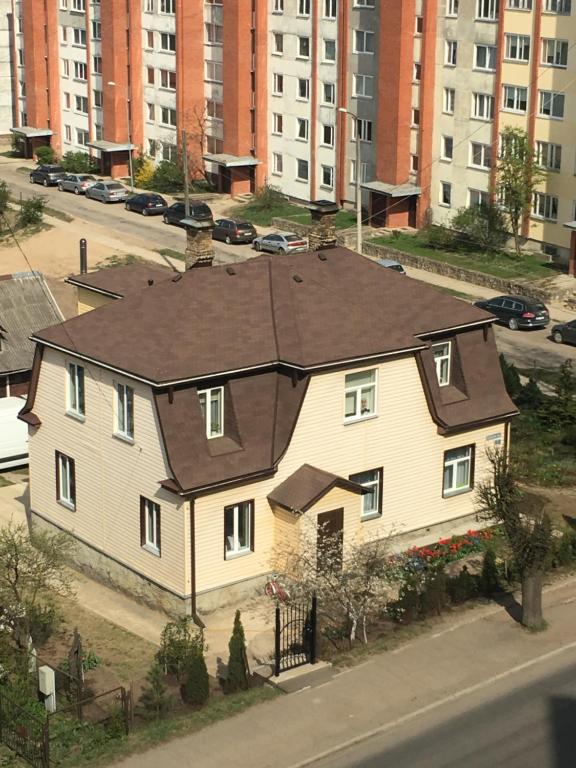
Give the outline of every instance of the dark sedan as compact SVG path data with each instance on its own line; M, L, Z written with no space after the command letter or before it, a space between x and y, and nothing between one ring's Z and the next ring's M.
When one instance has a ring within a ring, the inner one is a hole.
M513 295L506 295L475 302L475 306L485 310L496 317L499 322L506 325L512 330L535 328L545 328L550 320L548 308L539 299Z
M166 209L163 215L163 223L180 225L181 221L186 217L185 202L176 202ZM190 203L190 218L200 221L207 221L212 219L212 212L208 205L204 203Z
M215 226L212 232L212 239L223 241L228 244L235 243L251 243L257 235L257 231L251 223L244 221L224 218L215 220Z
M568 322L557 324L552 327L551 334L552 339L557 343L567 343L576 345L576 319Z
M168 205L166 200L160 195L152 193L141 193L129 198L124 205L126 210L140 213L145 216L150 215L162 215L167 209Z
M31 171L29 178L30 183L39 183L46 187L51 186L56 186L60 180L66 176L66 172L62 166L45 164L39 166Z

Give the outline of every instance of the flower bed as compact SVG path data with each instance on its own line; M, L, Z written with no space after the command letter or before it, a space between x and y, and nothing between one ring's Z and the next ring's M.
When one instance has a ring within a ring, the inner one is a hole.
M413 547L405 551L404 556L415 565L420 564L424 567L431 565L446 565L452 562L457 561L471 554L482 553L486 550L487 544L495 539L499 533L498 528L492 528L479 531L469 530L467 534L441 539L437 543L427 546Z

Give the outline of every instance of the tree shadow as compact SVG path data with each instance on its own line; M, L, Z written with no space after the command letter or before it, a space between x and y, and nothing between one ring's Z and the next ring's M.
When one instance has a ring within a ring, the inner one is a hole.
M521 623L522 613L522 607L516 598L513 592L502 592L494 595L493 600L499 605L504 608L510 617L517 623Z

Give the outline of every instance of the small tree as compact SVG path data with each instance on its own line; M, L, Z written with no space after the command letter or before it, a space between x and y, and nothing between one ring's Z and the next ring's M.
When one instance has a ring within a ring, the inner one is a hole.
M168 194L182 192L184 188L184 174L182 166L180 162L168 161L162 161L156 168L152 176L149 187L155 191L161 193L166 193Z
M491 478L478 484L477 501L480 512L486 517L502 525L508 546L512 554L515 568L520 576L522 587L522 625L532 629L540 629L545 627L542 610L542 589L543 575L552 553L552 535L550 519L543 509L543 501L535 496L530 498L519 488L513 467L505 451L498 450L487 453L491 468Z
M534 192L543 178L543 174L535 164L533 151L527 133L523 129L506 126L501 133L501 147L499 160L497 166L497 176L496 189L504 210L507 216L514 239L516 253L520 257L520 238L522 221L529 213Z
M46 201L42 195L35 195L30 198L22 201L21 208L18 217L18 225L22 227L30 226L42 223Z
M156 717L160 717L171 708L172 702L171 697L167 694L167 690L163 680L163 671L158 663L153 663L146 676L147 684L143 687L139 702L145 711Z
M487 597L492 597L500 589L498 569L496 559L496 553L492 547L488 547L484 554L481 573L479 579L480 591Z
M192 705L201 706L206 703L209 697L209 677L203 653L193 653L189 657L186 663L184 671L184 681L180 688L181 696L184 703Z
M515 365L507 361L503 353L500 353L499 357L501 369L507 393L514 400L519 396L523 388L518 371Z
M8 186L5 181L0 181L0 217L4 216L9 207L10 195L10 191Z
M148 189L151 185L155 170L155 166L153 162L150 158L142 156L143 157L138 158L138 166L135 170L135 182L136 186L142 189Z
M487 251L497 251L504 246L508 238L505 219L499 208L495 205L482 203L465 208L460 208L452 220L451 225L459 234L462 240L467 244L478 246Z
M189 659L194 654L199 655L203 654L205 647L203 633L201 629L195 626L190 616L184 616L175 621L167 623L162 631L160 648L156 655L156 659L167 674L174 674L180 680Z
M554 383L554 397L548 398L544 411L542 415L553 427L565 426L564 427L576 424L576 376L574 373L572 360L567 359L559 367L557 378Z
M38 146L35 152L39 164L50 164L54 162L55 158L55 154L54 149L50 146Z
M243 627L241 621L241 615L238 609L235 615L233 630L229 643L229 656L227 674L225 689L226 693L233 693L241 690L245 690L249 688L248 675L248 669L245 638Z
M69 173L76 173L89 174L95 171L98 167L98 165L92 157L87 152L79 151L76 152L70 151L63 156L61 163L62 167Z

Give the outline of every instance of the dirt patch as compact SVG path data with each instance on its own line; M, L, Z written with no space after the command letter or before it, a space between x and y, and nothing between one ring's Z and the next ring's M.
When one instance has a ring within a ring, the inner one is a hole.
M544 506L545 511L550 515L553 523L560 526L569 527L576 529L576 488L572 487L564 488L553 488L529 487L526 489L530 498L538 498Z

